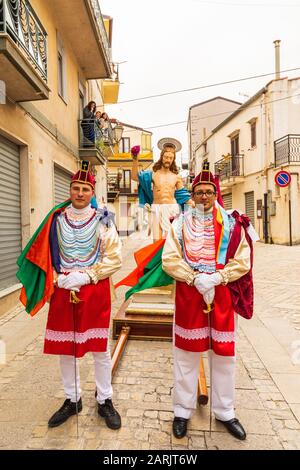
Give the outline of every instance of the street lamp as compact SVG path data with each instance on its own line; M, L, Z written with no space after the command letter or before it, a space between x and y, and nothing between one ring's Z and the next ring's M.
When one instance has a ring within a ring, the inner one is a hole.
M119 124L117 124L113 129L113 135L114 141L118 144L122 138L124 127Z

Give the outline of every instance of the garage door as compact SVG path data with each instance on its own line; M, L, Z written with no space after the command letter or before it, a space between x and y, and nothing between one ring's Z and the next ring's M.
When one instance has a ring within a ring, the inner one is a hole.
M62 203L70 197L70 180L72 175L68 172L55 165L54 170L54 185L55 201L55 205Z
M20 163L19 150L18 146L11 142L0 136L0 290L7 288L19 282L15 276L17 269L16 261L21 252L21 211L20 188Z
M227 193L229 194L224 194L222 195L224 206L225 209L227 210L232 209L232 193Z
M245 193L245 210L246 214L250 219L253 225L255 221L254 213L255 215L254 208L254 191L249 192Z

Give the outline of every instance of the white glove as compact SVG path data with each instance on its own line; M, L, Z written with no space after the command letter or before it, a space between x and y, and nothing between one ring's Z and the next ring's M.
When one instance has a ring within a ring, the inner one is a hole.
M70 274L66 275L60 275L58 278L58 287L63 288L69 290L73 290L77 292L79 292L81 286L91 283L90 282L90 278L87 273L75 272L71 272Z
M65 289L65 282L67 278L68 277L64 274L60 274L57 279L57 284L58 288ZM79 292L79 289L76 289L77 292Z
M215 287L212 287L211 289L207 291L203 294L203 298L206 304L212 304L214 300L215 294Z
M197 276L196 277L194 281L194 286L197 288L198 292L202 294L202 295L213 287L220 285L222 281L222 276L217 272L212 274L208 274L202 273Z

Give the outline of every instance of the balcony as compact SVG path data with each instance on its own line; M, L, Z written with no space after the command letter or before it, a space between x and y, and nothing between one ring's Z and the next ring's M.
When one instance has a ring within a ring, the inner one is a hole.
M293 134L289 134L275 141L274 144L275 168L284 165L300 163L300 135Z
M80 159L89 161L93 165L100 165L105 164L106 160L113 154L113 149L114 141L113 137L114 133L110 121L107 129L101 129L95 120L82 119L84 120L79 120L79 155Z
M31 6L28 0L0 0L0 54L1 86L3 95L14 102L31 101L49 99L49 89L47 85L47 68L48 64L47 55L47 34L37 15Z
M99 4L99 0L51 0L50 4L53 10L59 29L63 32L66 39L71 46L74 54L87 79L103 79L111 77L111 54L110 47Z
M236 156L227 155L220 160L215 163L215 174L219 175L221 188L228 188L240 183L244 182L244 155L234 155Z
M120 193L119 183L118 174L109 174L108 179L108 202L113 203L115 202L118 197Z

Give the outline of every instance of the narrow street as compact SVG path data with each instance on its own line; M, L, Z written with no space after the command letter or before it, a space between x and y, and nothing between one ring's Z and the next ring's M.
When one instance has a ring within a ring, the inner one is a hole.
M67 423L57 428L48 429L46 421L64 400L57 357L42 355L44 329L46 320L46 308L31 320L21 307L0 318L1 339L6 348L6 364L0 364L0 449L9 449L196 449L300 449L300 246L290 247L257 243L255 249L255 317L250 321L240 319L239 324L236 405L236 413L248 433L247 440L243 442L236 440L226 432L224 428L213 420L212 433L209 437L209 406L197 410L189 424L187 436L179 441L172 436L172 351L170 342L146 341L129 341L113 380L114 392L114 402L122 417L122 428L117 431L109 430L98 416L94 396L94 373L90 354L81 361L81 384L83 391L83 409L79 417L79 439L76 438L76 417L70 418ZM123 249L124 257L122 270L114 277L115 282L125 276L134 266L132 252L141 246L141 241L134 236L124 241ZM117 292L118 298L113 305L113 315L122 302L126 288L121 287Z

